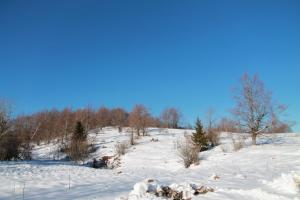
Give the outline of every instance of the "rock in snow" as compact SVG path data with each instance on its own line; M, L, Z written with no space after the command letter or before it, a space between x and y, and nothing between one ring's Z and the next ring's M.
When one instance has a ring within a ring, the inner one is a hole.
M150 182L146 180L135 184L133 189L130 193L128 199L129 200L145 200L154 199L156 200L161 199L184 200L189 200L193 198L193 196L195 196L200 194L204 194L208 192L213 192L214 190L212 188L203 186L199 186L192 184L185 183L181 184L176 184L174 183L169 186L167 186L161 185L156 182Z

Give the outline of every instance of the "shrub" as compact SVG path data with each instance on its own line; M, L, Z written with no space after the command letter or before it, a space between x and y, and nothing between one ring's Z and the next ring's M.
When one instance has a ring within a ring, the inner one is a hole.
M76 162L82 161L83 163L84 161L84 159L88 157L89 151L89 146L87 142L86 141L74 140L76 141L72 141L69 148L69 155L70 159Z
M232 138L232 143L233 149L234 151L238 151L243 148L244 144L244 139L240 136L239 136L236 138L235 139L233 135Z
M20 155L21 159L26 160L32 160L32 153L33 145L32 145L29 143L23 143L20 147Z
M199 164L199 156L198 158L199 151L199 147L195 145L194 144L190 137L186 137L183 141L177 143L177 150L179 155L183 162L185 168L186 167L187 168L191 166L189 165L195 164Z
M211 147L214 147L219 145L220 143L220 133L216 131L212 130L210 130L207 135L208 142L209 142Z
M121 155L125 155L125 152L126 154L128 147L129 149L129 143L124 141L125 142L117 143L115 146L115 150L116 154L120 156Z
M229 151L227 145L223 144L219 147L221 147L222 152L227 153Z
M20 149L21 141L16 135L10 134L8 134L0 138L0 160L10 160L19 159L20 155Z

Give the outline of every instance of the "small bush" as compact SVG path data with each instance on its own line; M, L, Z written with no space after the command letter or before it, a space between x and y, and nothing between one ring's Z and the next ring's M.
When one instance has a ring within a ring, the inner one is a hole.
M210 130L207 134L208 143L209 142L211 147L214 147L219 145L220 143L220 133L216 131L211 130L211 132Z
M243 138L239 136L238 138L234 138L232 135L232 143L233 149L234 151L238 151L244 147L244 140Z
M227 153L229 151L227 145L223 144L220 146L223 153Z
M298 193L300 193L300 175L296 174L295 174L293 178L295 184L298 190Z
M120 156L121 155L125 155L125 152L126 154L128 147L129 149L129 143L127 142L120 142L122 143L117 143L115 146L115 153Z
M186 168L190 167L190 165L195 164L199 164L199 155L198 157L199 151L199 147L195 145L191 139L192 138L186 137L185 140L177 143L177 147L178 153L183 162L183 163Z
M23 143L20 147L20 155L21 159L26 160L32 160L32 150L34 146L29 143L31 142L25 142L27 143Z
M88 157L89 153L89 144L85 141L77 140L73 140L70 145L68 150L69 150L68 154L70 159L73 161L77 162L81 161L84 162L84 160Z

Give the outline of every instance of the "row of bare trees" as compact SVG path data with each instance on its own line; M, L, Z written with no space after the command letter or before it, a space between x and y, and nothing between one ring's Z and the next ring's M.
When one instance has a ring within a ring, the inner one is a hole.
M59 138L63 141L73 130L75 125L79 120L87 131L94 129L101 129L108 126L114 126L118 128L119 132L122 132L123 127L130 126L136 131L137 135L145 135L147 127L168 127L169 122L166 119L162 120L158 117L154 117L150 112L148 108L143 105L136 105L130 113L124 109L120 108L107 109L105 106L98 109L87 108L74 110L67 108L60 111L56 109L42 111L34 114L25 116L26 115L19 116L13 120L14 129L30 138L33 141L38 143L42 141L50 142L51 140ZM176 119L172 118L171 120L176 120L176 123L172 121L174 128L178 128L180 121L180 115L178 114ZM179 111L174 108L168 108L161 113L169 112L170 109L174 113L179 113Z
M44 142L49 143L55 139L62 146L66 146L74 132L74 128L77 123L80 122L86 131L96 129L100 130L104 127L110 126L114 126L118 128L119 132L122 132L123 127L128 126L132 127L133 131L139 136L145 136L147 127L159 127L166 126L170 123L164 117L164 121L158 117L154 117L150 112L148 108L142 105L136 105L131 112L129 112L121 108L115 108L111 109L104 107L98 109L94 109L90 107L74 110L67 108L60 110L54 109L41 111L30 115L20 115L14 118L11 117L11 113L10 104L6 101L2 100L0 103L0 145L5 146L4 142L9 146L13 139L19 148L21 145L24 151L23 155L29 155L32 147L32 143L39 143ZM179 111L173 108L168 108L161 113L166 113L170 110L174 113ZM176 121L176 128L180 122L179 113ZM14 158L18 156L3 156L3 159ZM15 155L20 155L20 152L16 152ZM0 147L0 154L3 149L5 149ZM28 158L31 156L22 156Z

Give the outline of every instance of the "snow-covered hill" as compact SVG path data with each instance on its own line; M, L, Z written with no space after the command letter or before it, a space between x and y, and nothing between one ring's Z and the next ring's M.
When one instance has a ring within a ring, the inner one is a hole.
M223 144L209 151L200 154L200 165L185 169L176 151L176 142L187 133L191 133L191 130L149 129L149 136L138 139L136 145L129 148L128 153L121 157L121 166L115 169L95 169L80 165L76 165L65 161L55 161L49 160L55 157L56 149L55 144L42 144L34 149L34 161L18 162L0 162L0 199L97 199L102 200L127 199L135 184L149 179L154 180L161 185L187 185L192 184L210 187L215 191L194 198L192 199L223 200L274 200L295 200L300 199L299 192L300 176L300 134L284 134L268 135L260 137L259 141L262 145L254 146L247 146L238 151L231 151L231 141L225 133L222 138ZM118 133L116 129L107 128L96 134L90 134L90 138L99 148L91 157L101 157L105 155L113 155L115 142L128 140L129 133ZM153 196L141 194L129 197L131 199L158 199ZM153 143L152 138L159 140Z

